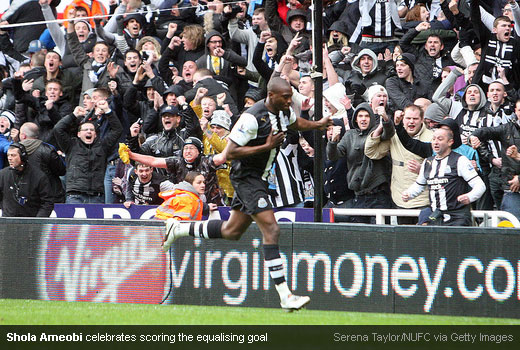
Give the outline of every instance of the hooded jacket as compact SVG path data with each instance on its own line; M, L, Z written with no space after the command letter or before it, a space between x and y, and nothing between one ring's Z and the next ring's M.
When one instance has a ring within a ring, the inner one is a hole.
M344 85L340 83L336 83L328 88L323 92L323 96L328 100L333 107L337 109L337 113L331 114L331 118L336 119L341 119L348 116L344 106L340 101L345 95L346 90Z
M380 185L390 182L390 162L387 157L377 160L372 160L365 155L365 143L371 132L376 128L378 123L374 114L368 103L361 103L355 110L352 122L352 129L348 130L339 142L328 141L326 150L328 160L336 160L341 157L345 157L347 160L348 171L347 176L347 182L349 189L353 190L356 196L370 194ZM357 116L360 110L368 111L370 115L370 122L369 127L365 130L361 130L357 122Z
M195 189L191 184L185 181L183 181L176 185L174 190L162 192L158 195L165 200L156 210L156 218L164 220L171 218L175 218L179 220L201 220L203 215L204 203Z
M225 51L224 55L220 59L220 70L218 75L227 79L226 83L231 84L233 80L234 73L233 72L233 66L237 66L247 67L247 59L237 54L233 51L226 48L225 39L222 34L217 31L212 30L206 35L205 42L205 54L200 57L196 62L198 68L207 68L216 75L214 68L212 63L211 56L208 46L209 42L212 37L217 36L222 40L222 47Z
M460 132L462 136L469 137L474 130L480 127L480 121L486 114L485 106L487 102L486 95L480 86L473 84L467 86L461 99L461 101L454 101L446 97L447 93L458 77L463 74L454 69L437 89L433 95L432 100L443 108L451 118L456 120L460 128ZM480 93L480 101L476 108L472 111L469 110L466 101L466 93L470 87L477 87Z
M364 85L368 89L371 85L378 84L384 86L385 81L388 76L385 67L379 65L385 61L378 62L377 56L372 50L368 49L363 49L355 56L351 64L352 70L348 71L344 76L344 81L349 81L351 85L357 84L360 85ZM360 58L365 55L367 55L371 57L373 61L373 65L372 70L368 74L364 75L361 71L359 64Z

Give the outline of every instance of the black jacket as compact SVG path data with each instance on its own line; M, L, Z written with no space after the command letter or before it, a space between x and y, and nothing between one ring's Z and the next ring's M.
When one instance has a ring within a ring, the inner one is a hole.
M509 147L513 145L520 147L520 127L516 121L512 122L506 123L496 127L485 127L479 128L473 131L473 135L479 138L482 144L483 143L489 140L497 140L501 142L502 146L501 150L502 164L501 172L502 176L502 185L505 191L510 189L508 182L516 175L520 175L520 162L514 160L506 155L506 152Z
M0 171L0 197L3 217L49 217L53 209L53 200L49 192L50 186L47 177L37 168L26 162L22 171L17 171L10 167L5 168Z
M100 194L104 193L104 179L108 156L111 154L122 132L122 127L118 118L109 113L107 116L110 129L102 140L97 136L92 144L88 145L84 143L77 137L75 131L73 137L69 132L77 126L77 118L72 114L66 116L57 124L54 130L54 134L60 148L66 155L67 170L66 185L66 193L75 192L90 194Z
M66 168L65 163L62 157L58 155L56 148L51 145L40 140L33 140L27 139L20 142L26 147L28 155L28 162L33 166L41 170L47 177L49 181L49 194L53 199L53 203L64 203L65 199L65 193L60 176L64 176L66 173Z

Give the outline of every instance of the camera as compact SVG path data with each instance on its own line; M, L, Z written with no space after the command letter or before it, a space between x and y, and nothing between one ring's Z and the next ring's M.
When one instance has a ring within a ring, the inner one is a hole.
M147 61L153 59L153 51L151 50L147 50L142 52L142 57L143 61Z
M135 122L139 125L142 126L144 122L142 118L140 118Z
M257 35L260 35L261 34L261 30L259 26L260 25L254 25L251 27L253 32Z

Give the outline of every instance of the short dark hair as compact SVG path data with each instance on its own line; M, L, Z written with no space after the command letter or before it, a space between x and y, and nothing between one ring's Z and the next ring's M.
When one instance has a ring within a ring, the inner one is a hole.
M127 50L124 55L125 59L126 60L128 53L136 53L141 61L142 59L141 55L139 51L133 48L131 48Z

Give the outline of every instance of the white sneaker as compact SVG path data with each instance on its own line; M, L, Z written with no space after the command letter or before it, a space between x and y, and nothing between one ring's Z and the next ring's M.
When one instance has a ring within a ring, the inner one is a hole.
M306 296L299 296L291 294L288 297L281 300L281 307L286 311L290 312L301 309L302 308L307 305L310 301L310 297Z
M173 218L169 218L166 222L166 227L165 234L162 247L163 252L167 252L176 239L180 237L176 235L176 233L177 232L180 226L180 222L177 220Z

